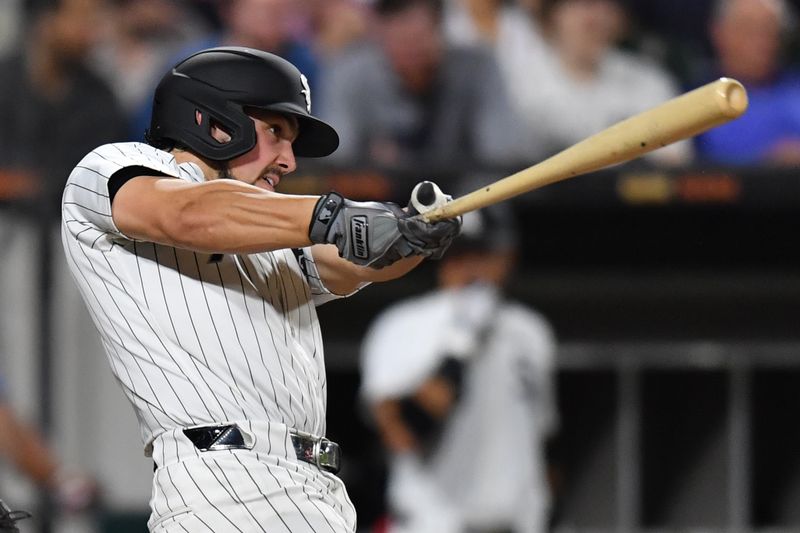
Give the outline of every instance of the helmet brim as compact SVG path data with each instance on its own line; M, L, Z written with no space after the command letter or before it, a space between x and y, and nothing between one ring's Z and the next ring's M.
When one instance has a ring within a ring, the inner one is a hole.
M311 115L303 108L291 103L276 103L264 106L251 106L256 108L285 114L295 117L298 121L299 133L292 145L294 154L299 157L324 157L333 153L339 145L339 137L335 129L327 123Z

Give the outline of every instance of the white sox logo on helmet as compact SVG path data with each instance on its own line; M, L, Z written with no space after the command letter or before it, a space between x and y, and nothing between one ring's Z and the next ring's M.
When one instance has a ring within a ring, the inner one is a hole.
M300 74L301 82L303 86L303 90L301 90L301 94L305 96L307 112L311 114L311 90L307 78L304 74Z

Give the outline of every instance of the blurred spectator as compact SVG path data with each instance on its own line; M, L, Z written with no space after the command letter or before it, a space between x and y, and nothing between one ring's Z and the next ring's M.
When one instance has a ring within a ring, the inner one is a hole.
M0 3L0 55L5 55L15 46L19 37L19 28L21 20L21 0L6 0Z
M387 493L390 532L429 533L539 533L547 530L550 499L543 445L556 426L553 372L555 342L549 324L535 312L500 295L515 263L516 237L501 217L509 212L489 209L464 215L463 232L438 265L438 290L406 300L384 311L368 329L362 352L362 392L390 455Z
M496 65L489 54L477 48L449 47L445 45L442 27L442 3L437 0L379 0L374 4L376 13L376 39L341 55L327 67L319 90L321 114L339 130L341 142L339 148L329 159L342 166L376 166L388 169L416 169L423 167L434 173L443 170L470 169L509 164L519 157L519 138L516 118L512 112Z
M720 75L732 77L742 82L748 90L749 107L745 114L737 120L708 132L697 139L698 152L706 161L725 164L748 165L767 163L788 165L800 163L800 71L788 67L782 60L782 41L794 27L794 19L790 17L789 6L781 0L721 0L715 7L710 30L717 62L706 82Z
M293 23L305 15L303 3L293 0L233 0L220 4L224 27L223 34L205 43L204 47L233 45L250 47L274 53L293 63L307 77L312 88L316 80L317 62L310 45L297 37L293 32Z
M446 38L451 42L460 44L477 45L487 44L493 46L496 41L505 15L513 5L504 0L444 0L444 29Z
M101 39L94 51L95 59L128 115L153 93L151 89L163 73L164 58L172 56L189 41L195 40L208 31L208 27L179 0L113 0L106 18Z
M536 45L527 51L538 54L541 39L537 21L541 6L541 0L446 0L444 25L447 39L452 43L472 45L487 45L496 49L508 48L513 39L528 39L532 37L536 40ZM524 43L527 47L533 43ZM502 59L499 54L497 59Z
M543 0L541 10L542 26L549 49L543 54L525 54L524 50L500 51L516 63L507 65L506 69L513 99L530 126L547 133L548 153L562 150L617 122L668 100L678 93L677 85L664 68L642 56L621 50L617 45L625 34L627 14L620 0ZM691 143L681 142L653 152L648 158L659 163L682 164L691 160ZM520 44L510 43L512 47Z
M293 0L229 0L218 4L222 26L222 30L189 43L159 66L158 71L162 73L193 53L205 49L220 46L243 46L274 53L293 63L307 78L313 92L317 76L317 60L311 46L294 35L295 23L306 15L304 4ZM133 119L133 126L137 139L141 140L150 123L152 100L148 97L140 106ZM144 93L151 95L155 87L153 83Z
M0 169L9 175L24 176L43 193L48 213L56 219L57 208L67 175L76 162L92 147L125 137L123 116L109 87L86 66L86 58L97 34L100 0L60 0L41 7L33 14L24 45L17 53L0 61L0 69L3 73L3 82L0 86L0 115L3 125L0 135Z
M313 42L315 51L319 60L324 62L334 57L354 43L358 42L366 37L371 13L366 3L359 0L305 0L308 6L308 19L309 27L306 34L308 42Z
M541 0L510 1L506 0L447 0L444 23L447 40L456 45L484 46L492 53L504 80L511 104L521 117L526 110L519 104L529 98L528 92L537 90L534 78L541 76L548 66L548 47L544 40L537 16L540 12ZM527 129L524 141L525 156L530 163L536 161L552 151L545 141L547 136L540 126L532 121L522 121L522 128ZM525 72L519 73L517 68L524 68Z
M16 286L32 284L39 268L48 273L53 266L49 243L43 240L51 235L49 223L58 222L60 200L70 169L93 147L124 138L125 124L123 115L109 86L87 66L88 56L100 29L103 2L96 0L59 0L30 3L20 47L0 60L3 82L0 86L0 115L3 125L0 136L0 192L6 200L35 199L41 211L35 220L42 222L42 233L31 239L25 228L26 220L4 210L0 215L5 245L29 237L28 243L42 250L28 270L17 270L3 279L2 293L11 284ZM65 509L78 510L90 504L95 494L95 482L84 473L63 468L52 452L34 429L20 421L0 392L0 456L7 459L39 486L52 492L56 501ZM10 258L4 255L0 266L11 265ZM9 307L5 310L7 315L16 312Z
M18 418L5 398L4 385L0 377L0 456L8 460L23 474L43 489L52 493L56 502L62 510L73 512L84 510L94 502L97 496L97 486L95 481L83 471L62 465L36 430Z

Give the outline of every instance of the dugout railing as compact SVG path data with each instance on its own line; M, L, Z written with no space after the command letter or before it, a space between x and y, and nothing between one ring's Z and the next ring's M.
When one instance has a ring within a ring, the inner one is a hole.
M559 346L557 384L561 427L550 449L554 491L553 530L559 533L602 533L755 532L786 533L800 531L800 426L800 343L740 342L731 343L693 340L680 342L564 342ZM364 519L382 511L373 491L380 481L368 477L380 474L380 465L352 464L345 473L356 503L361 502ZM374 442L372 430L347 416L333 413L330 431L343 437L354 454L380 462L361 442ZM350 357L359 347L349 343L331 343L327 355L334 361L328 378L333 388L358 383Z
M793 422L800 416L800 345L793 343L752 343L684 342L680 343L572 343L562 346L559 355L559 402L563 419L557 459L565 479L559 494L556 521L558 531L743 531L800 531L800 431Z

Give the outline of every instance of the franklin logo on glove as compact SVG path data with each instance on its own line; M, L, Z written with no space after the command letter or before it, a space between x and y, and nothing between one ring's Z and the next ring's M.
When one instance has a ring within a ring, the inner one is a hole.
M368 224L366 216L355 216L351 221L351 231L353 235L353 252L354 256L360 259L368 259L369 255L368 250Z

